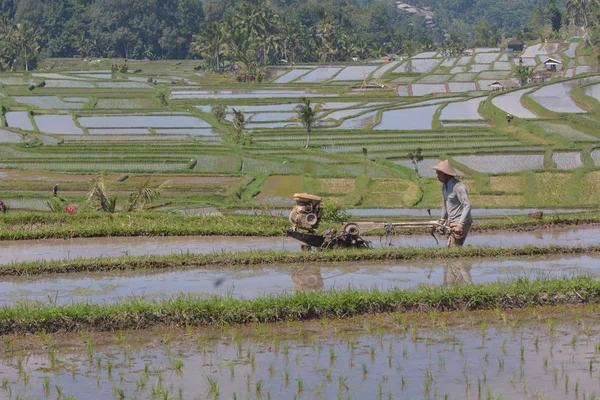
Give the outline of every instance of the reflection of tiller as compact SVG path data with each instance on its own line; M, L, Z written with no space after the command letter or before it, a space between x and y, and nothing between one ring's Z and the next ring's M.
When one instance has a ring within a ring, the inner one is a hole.
M388 234L392 233L395 228L402 228L425 227L435 239L435 232L445 235L452 234L451 229L438 221L422 221L393 223L377 222L348 222L343 224L339 230L331 229L319 234L315 233L324 212L321 207L322 197L303 193L296 193L294 197L295 205L289 216L292 227L285 230L286 235L304 243L303 250L309 250L314 247L320 250L342 248L372 248L371 242L359 236L375 230L384 230Z

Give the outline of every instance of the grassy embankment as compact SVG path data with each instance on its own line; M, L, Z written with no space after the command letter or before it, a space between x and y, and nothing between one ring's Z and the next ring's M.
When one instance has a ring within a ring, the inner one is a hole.
M501 258L552 255L600 254L600 246L577 247L573 246L535 246L513 247L474 247L468 246L463 248L388 248L366 249L344 249L321 252L259 251L248 252L205 254L176 254L161 256L108 257L93 259L82 259L15 263L0 266L0 276L25 276L63 273L153 270L184 268L237 268L244 269L249 267L270 264L297 264L335 262L434 260L444 260L478 258Z
M284 228L290 227L287 217L248 216L241 215L217 217L193 216L156 212L107 214L98 212L83 214L71 215L64 213L34 213L12 214L0 216L0 240L17 240L61 238L133 236L186 236L190 235L209 236L221 235L230 236L282 236ZM548 215L539 220L528 219L524 216L517 216L500 219L476 221L471 232L502 230L520 231L556 227L587 225L600 223L600 216L596 211L578 214ZM415 228L411 229L398 229L395 234L400 235L426 233L426 229ZM326 222L321 224L320 230L339 228L340 223ZM374 231L369 234L377 235L383 232ZM436 219L435 215L424 219ZM386 222L393 219L386 217ZM373 221L379 218L368 218Z
M21 305L3 308L0 312L0 335L47 332L110 331L122 329L143 329L147 328L280 322L328 318L347 318L359 315L382 313L409 313L413 312L504 309L556 305L596 303L600 298L600 282L589 278L579 277L568 279L517 279L507 282L449 287L422 287L417 289L401 290L397 289L384 291L376 290L365 291L353 289L336 290L267 296L249 300L227 297L201 298L182 295L168 299L154 301L135 299L112 305L106 304L77 303L68 305Z

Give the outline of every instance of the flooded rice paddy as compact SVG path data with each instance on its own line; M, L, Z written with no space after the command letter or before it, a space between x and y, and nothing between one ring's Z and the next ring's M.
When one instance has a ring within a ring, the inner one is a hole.
M221 267L217 269L191 269L162 271L148 271L125 273L76 273L27 278L3 278L0 282L0 305L12 305L29 302L47 303L51 299L53 304L68 304L72 302L114 303L127 298L136 297L163 299L184 293L192 295L229 295L241 298L252 298L263 295L289 293L299 289L309 289L313 290L341 288L371 289L376 288L384 290L396 288L408 289L426 285L441 285L483 283L490 283L524 277L600 276L600 259L597 255L572 257L511 259L495 260L449 260L398 262L354 262L294 265L270 265L251 267Z
M127 332L110 335L87 333L80 335L43 335L26 338L6 338L0 369L4 380L2 392L24 398L74 398L83 399L132 398L189 399L363 399L367 398L388 399L596 399L600 390L597 345L599 335L596 309L579 307L520 312L502 311L469 316L460 314L399 315L341 321L333 320L270 325L254 324L246 327Z
M59 260L85 258L127 256L184 254L213 254L249 251L279 251L283 250L300 251L300 242L286 237L253 237L188 236L184 237L156 237L150 238L138 237L91 238L3 241L2 252L0 256L0 264L41 260ZM497 246L554 245L578 246L597 245L600 233L600 227L587 227L576 229L564 229L538 230L530 232L516 232L474 233L469 236L467 244L475 246ZM439 244L424 230L422 235L404 236L395 236L384 239L377 237L369 237L374 247L442 247L446 245L442 237ZM438 210L433 210L432 215L439 215ZM423 211L422 216L428 215Z
M577 87L600 80L600 77L595 77L583 78L554 84L546 86L528 95L534 100L547 109L555 112L576 113L585 113L586 111L580 108L571 98L571 92Z

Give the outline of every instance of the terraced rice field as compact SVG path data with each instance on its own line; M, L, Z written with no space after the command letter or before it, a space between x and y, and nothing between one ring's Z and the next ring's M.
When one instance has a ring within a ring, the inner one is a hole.
M518 154L507 155L493 155L477 156L473 155L467 156L458 156L454 157L455 160L478 172L499 174L497 173L513 173L527 170L540 169L544 169L544 156L535 154L528 155Z

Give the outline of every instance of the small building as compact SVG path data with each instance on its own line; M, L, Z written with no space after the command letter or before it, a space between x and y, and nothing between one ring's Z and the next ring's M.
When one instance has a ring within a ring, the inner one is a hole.
M548 58L547 60L542 63L545 65L547 71L556 72L559 65L562 65L562 62L558 60L552 58Z
M386 55L386 56L381 57L381 62L384 63L389 63L391 59L390 57Z
M513 39L507 43L507 51L510 52L518 52L523 51L524 46L523 42L517 39Z

